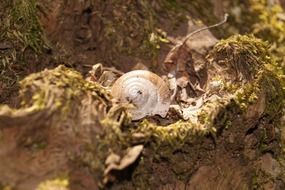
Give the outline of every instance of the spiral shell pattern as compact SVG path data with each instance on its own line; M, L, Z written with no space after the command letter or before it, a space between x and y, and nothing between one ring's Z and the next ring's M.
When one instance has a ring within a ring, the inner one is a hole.
M127 73L123 75L116 81L112 87L111 92L114 98L121 102L127 102L131 103L135 105L134 109L128 110L131 112L133 120L137 120L142 118L148 115L155 115L157 114L163 117L165 117L169 109L170 103L170 92L168 84L161 78L157 75L149 71L143 70L136 70Z

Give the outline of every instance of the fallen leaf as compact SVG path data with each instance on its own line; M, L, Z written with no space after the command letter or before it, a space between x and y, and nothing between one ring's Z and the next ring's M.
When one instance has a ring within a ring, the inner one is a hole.
M106 161L105 162L107 166L104 172L105 177L111 170L122 170L126 168L130 165L135 162L141 153L143 149L143 145L136 145L136 146L129 148L124 156L120 160L120 156L117 155L113 153L107 157Z

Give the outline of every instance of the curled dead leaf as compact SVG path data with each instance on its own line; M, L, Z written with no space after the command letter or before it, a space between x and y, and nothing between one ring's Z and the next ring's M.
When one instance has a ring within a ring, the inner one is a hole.
M104 178L104 183L107 183L109 179L108 176L109 173L113 170L122 170L126 168L135 162L141 153L143 149L143 145L136 145L126 150L126 154L121 158L120 156L114 153L111 153L107 158L105 162L106 166L106 168L104 172L105 180Z

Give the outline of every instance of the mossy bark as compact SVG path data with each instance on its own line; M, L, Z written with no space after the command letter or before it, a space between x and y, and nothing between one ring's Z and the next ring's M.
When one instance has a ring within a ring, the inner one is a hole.
M1 25L1 38L8 42L1 54L1 66L5 72L3 76L12 78L12 84L18 76L17 69L25 68L43 60L42 66L29 72L38 71L42 68L63 62L66 66L61 66L29 75L19 83L20 87L18 108L11 108L6 105L0 106L0 189L109 189L264 189L272 187L281 189L285 188L284 134L282 124L284 101L284 78L280 65L283 59L281 53L283 38L278 42L275 50L269 49L270 45L252 36L244 36L236 35L224 40L220 40L214 47L208 46L203 55L202 64L206 64L207 84L222 84L215 88L206 88L206 100L198 111L192 115L190 120L177 119L171 124L160 126L148 118L137 122L132 122L127 111L128 105L114 103L108 90L99 84L86 81L81 73L68 67L72 66L85 72L84 66L100 61L107 65L127 70L132 67L123 65L127 61L142 61L153 70L159 70L160 61L168 49L163 46L170 43L165 31L170 32L169 25L179 28L179 24L187 22L187 11L192 20L201 20L208 24L213 23L216 19L207 8L214 9L216 1L193 2L190 6L186 1L142 1L131 4L128 9L123 1L107 1L103 3L98 1L72 1L65 6L62 1L55 1L45 6L39 2L26 0L24 1L4 1L0 3L5 9L3 22L9 25ZM264 7L266 3L251 1L250 14L258 14L258 24L270 21L264 30L258 25L248 22L250 31L262 37L269 27L274 41L283 29L279 22L275 23L279 10L273 7L260 15L260 6ZM137 145L145 146L139 158L122 170L114 170L106 174L106 160L112 153L124 158L130 148ZM45 33L51 42L60 41L58 45L49 46L43 35ZM239 26L244 23L236 23L231 16L229 25ZM274 17L263 15L273 11ZM46 14L49 6L53 8L50 14ZM227 28L227 34L231 34L233 28ZM159 25L171 19L170 24ZM33 55L32 59L24 55ZM193 51L188 56L198 53ZM1 79L6 85L10 83ZM37 17L40 12L40 23ZM221 30L218 35L224 35Z
M165 126L158 126L146 120L139 122L131 122L125 106L112 103L111 96L107 90L98 84L85 81L79 73L63 66L57 68L30 75L21 82L21 108L13 109L3 105L0 110L1 148L1 178L2 183L11 185L21 189L28 189L43 181L58 178L68 180L70 189L76 188L76 175L82 175L92 182L92 188L117 187L124 189L133 188L174 187L177 183L190 189L195 186L205 188L209 185L222 189L229 188L229 181L236 187L249 189L256 185L263 187L268 181L282 188L284 184L281 172L274 173L274 177L258 163L264 154L270 159L279 164L280 172L284 169L279 162L283 162L279 127L282 114L284 94L281 81L277 75L267 66L273 64L268 53L266 44L252 37L244 36L235 36L216 45L209 55L212 61L211 65L222 65L223 70L215 70L216 67L209 67L208 73L219 73L225 82L235 85L235 91L226 87L220 89L219 98L208 99L197 114L198 120L181 121ZM123 154L124 150L137 144L143 144L145 148L139 160L133 165L121 171L113 171L108 177L108 181L116 179L113 183L103 184L105 161L110 153ZM208 183L200 184L194 180L197 175L202 175L206 178L216 176L219 183L215 186L210 179ZM206 174L199 174L205 170L215 170ZM7 165L7 161L15 163L13 167ZM230 59L231 52L235 52L234 58ZM167 174L163 177L159 174L163 171ZM16 163L27 162L26 166ZM29 175L31 180L23 180ZM209 82L216 79L210 76ZM25 169L20 175L16 172ZM238 173L232 173L233 169ZM41 175L36 174L40 171Z

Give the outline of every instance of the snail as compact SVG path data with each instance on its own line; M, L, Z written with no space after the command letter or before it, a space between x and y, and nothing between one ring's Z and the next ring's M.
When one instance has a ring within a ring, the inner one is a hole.
M135 70L127 73L123 75L115 81L111 89L112 96L120 102L128 102L134 104L135 108L129 110L132 115L132 120L137 120L142 118L146 116L160 115L162 117L166 116L170 106L171 100L171 92L169 88L169 84L156 74L146 70Z
M128 102L134 104L135 108L131 109L130 112L132 115L132 120L138 120L146 116L160 115L162 117L166 116L170 107L170 104L175 97L177 90L176 77L178 69L178 64L176 64L174 69L171 70L168 74L168 83L156 74L146 70L137 70L131 71L123 75L115 81L111 89L111 92L114 98L121 102ZM229 15L225 14L224 20L216 24L206 27L197 30L187 35L182 42L173 47L170 54L177 48L184 46L189 38L198 33L204 30L212 28L220 25L226 22L228 16Z

